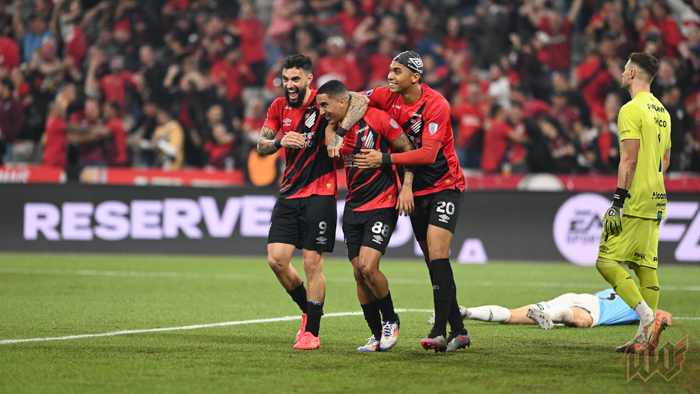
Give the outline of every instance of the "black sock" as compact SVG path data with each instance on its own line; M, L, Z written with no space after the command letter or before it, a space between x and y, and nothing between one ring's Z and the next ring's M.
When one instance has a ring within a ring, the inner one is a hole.
M455 285L452 293L452 297L450 305L448 320L451 328L451 332L457 332L461 333L464 328L464 324L461 315L456 295L456 287Z
M451 266L448 259L436 259L431 262L433 275L432 277L435 313L435 324L431 333L433 335L446 335L446 327L449 314L451 301L453 296L454 288L454 281Z
M308 301L307 320L306 331L311 333L318 338L319 334L320 322L323 311L323 303Z
M381 338L382 324L380 314L380 309L379 309L377 300L367 304L361 305L365 319L373 335L377 338Z
M306 313L308 304L306 290L304 286L303 282L299 286L289 291L286 292L290 295L294 302L296 302L303 313Z
M396 321L396 315L394 309L393 302L391 298L391 293L389 292L384 298L378 299L376 301L381 312L382 313L383 321Z
M391 292L388 292L384 298L377 298L377 305L379 305L379 310L382 311L382 320L387 321L396 321L396 312L394 312L394 303L391 299Z

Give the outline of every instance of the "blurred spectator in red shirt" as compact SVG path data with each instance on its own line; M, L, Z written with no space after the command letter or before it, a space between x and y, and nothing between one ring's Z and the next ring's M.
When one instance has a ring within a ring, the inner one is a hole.
M19 62L19 47L17 43L11 38L4 34L0 36L0 66L8 70L8 71L18 66Z
M66 123L64 118L65 114L64 106L59 101L54 101L51 107L48 119L46 123L45 140L45 145L43 154L42 165L50 167L64 167L67 163L66 146Z
M505 109L498 104L493 104L490 111L490 119L485 121L484 130L484 137L481 168L484 173L492 173L501 171L501 166L508 161L506 154L511 141L517 142L522 141L520 136L515 133L513 128L507 121L507 113Z
M226 49L224 59L213 65L210 71L211 80L215 85L225 88L225 97L237 111L235 112L240 113L243 107L242 94L243 88L255 80L255 76L248 65L241 61L240 56L240 50L232 46Z
M549 168L551 172L566 174L575 173L578 167L576 158L577 154L576 149L570 139L566 138L557 120L548 116L540 118L539 126L545 139L546 139L552 162L552 164Z
M525 117L538 119L542 116L548 114L551 110L550 106L546 102L532 97L528 98L525 92L520 88L515 87L511 91L511 100L520 103Z
M603 112L597 111L592 118L593 125L595 128L595 136L584 148L585 153L584 155L591 168L595 173L610 174L617 173L620 157L618 137L610 131L607 115Z
M550 71L568 71L570 67L571 52L570 47L570 37L573 25L577 18L584 0L574 0L569 10L565 20L559 10L551 9L546 10L543 15L537 13L534 8L532 1L527 1L523 7L529 18L532 24L536 27L543 33L542 40L545 45L545 49L548 55L546 63Z
M252 70L255 76L255 79L252 84L259 87L263 84L265 75L265 48L263 44L263 38L265 31L265 26L257 17L257 10L248 2L241 4L239 16L229 27L229 31L240 38L240 44L242 51L242 59Z
M107 142L107 154L109 166L125 166L129 165L129 160L127 152L127 138L126 131L123 125L123 121L119 117L119 104L113 101L109 101L104 104L103 109L103 113L106 130L109 134Z
M266 118L266 109L261 98L255 98L250 101L249 114L244 119L242 123L242 129L247 137L248 143L252 149L257 145L261 130Z
M15 141L23 124L23 114L21 105L18 100L14 97L14 85L10 78L5 77L0 80L0 163L13 163L13 154Z
M207 167L222 169L233 169L235 164L234 155L234 149L235 139L233 134L229 133L225 125L220 123L213 125L212 134L213 140L206 143L204 149L208 157L207 161Z
M527 173L529 169L528 158L528 149L524 146L529 143L528 125L524 116L521 105L517 102L512 104L508 112L508 119L513 128L513 132L511 136L510 146L507 155L508 161L511 167L511 173Z
M357 63L354 58L345 53L345 41L339 36L331 36L326 42L326 46L327 56L321 58L315 65L314 73L316 86L320 86L330 80L339 80L345 84L350 91L360 91L364 86L364 78L359 72Z
M335 31L347 41L351 41L353 39L355 31L365 17L359 7L359 4L354 0L343 0L342 2L343 10L335 15L334 17L325 19L317 18L315 22L323 26L336 26Z
M552 95L552 107L549 115L557 119L569 136L577 135L581 135L582 126L578 109L568 103L568 99L565 92L557 91Z
M481 88L478 83L470 83L468 91L468 97L467 101L451 106L451 117L457 121L457 128L456 149L462 168L480 168L481 164L481 154L483 142L483 125L484 121L488 115L489 108L489 104L482 100Z
M377 42L377 51L371 55L370 55L368 60L370 71L368 89L372 89L376 87L387 85L387 78L389 66L393 60L394 46L392 42L388 39L382 38Z
M592 111L595 106L602 106L608 85L613 81L606 62L600 58L600 54L597 46L593 45L588 49L586 59L577 66L575 70L573 87L579 90L586 100Z
M70 143L78 146L78 162L82 165L107 165L108 161L104 137L102 134L92 134L94 127L102 125L102 121L100 117L100 109L99 102L95 99L87 99L85 103L84 111L75 113L70 116L68 127L69 131L68 140Z
M664 44L664 52L666 56L673 57L677 56L677 47L680 42L681 37L678 25L671 15L671 11L670 7L666 1L656 0L652 6L652 12L656 21L659 30L663 36Z
M102 59L97 55L100 51L94 51L95 56L91 57L86 80L85 87L87 94L93 94L98 91L100 92L104 101L116 101L120 107L120 116L123 116L125 110L126 92L127 87L136 87L132 73L124 70L124 58L120 56L116 56L111 60L110 65L111 73L104 76L98 82L95 75Z

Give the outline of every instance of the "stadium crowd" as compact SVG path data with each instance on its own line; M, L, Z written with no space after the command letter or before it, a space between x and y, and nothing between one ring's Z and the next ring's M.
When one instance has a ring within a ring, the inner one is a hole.
M333 78L343 81L350 90L361 91L385 85L389 62L400 50L413 49L422 56L425 68L423 81L450 99L458 153L462 167L487 173L534 172L567 173L616 173L619 156L617 113L631 97L618 87L627 56L634 51L650 52L660 59L661 67L651 89L672 115L671 171L700 171L700 0L437 0L427 1L393 0L229 0L105 0L0 0L0 163L13 164L31 163L62 167L98 166L245 168L250 155L256 155L255 147L269 102L283 94L280 76L282 60L291 53L302 53L314 59L314 88Z

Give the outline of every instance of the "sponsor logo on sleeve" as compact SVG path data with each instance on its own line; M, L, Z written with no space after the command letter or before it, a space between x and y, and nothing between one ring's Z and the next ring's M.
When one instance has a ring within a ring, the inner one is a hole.
M373 93L373 89L368 91L365 93L365 96L369 97Z
M436 133L438 130L438 125L435 123L429 123L429 133L432 135L436 134Z
M396 129L400 128L399 127L398 123L392 118L391 120L390 118L390 123L391 127L395 128Z

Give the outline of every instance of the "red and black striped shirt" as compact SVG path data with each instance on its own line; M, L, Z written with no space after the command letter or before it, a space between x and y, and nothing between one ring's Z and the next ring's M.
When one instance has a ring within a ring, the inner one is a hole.
M316 91L311 89L311 95L306 105L295 109L289 106L284 97L277 98L268 109L266 120L263 126L286 134L292 132L303 134L306 142L302 148L285 148L286 166L280 188L280 197L287 199L308 197L314 195L334 195L337 199L337 185L335 163L328 155L325 143L325 129L328 122L321 116L315 101Z
M353 159L356 155L361 154L361 149L374 149L384 153L389 153L391 142L398 138L402 131L397 122L384 112L373 108L369 108L363 118L347 132L343 140L343 147L340 151L344 163L347 180L348 192L345 209L355 211L366 211L383 208L392 208L396 206L396 199L398 191L397 182L397 176L393 165L383 165L375 169L360 169L354 164Z

